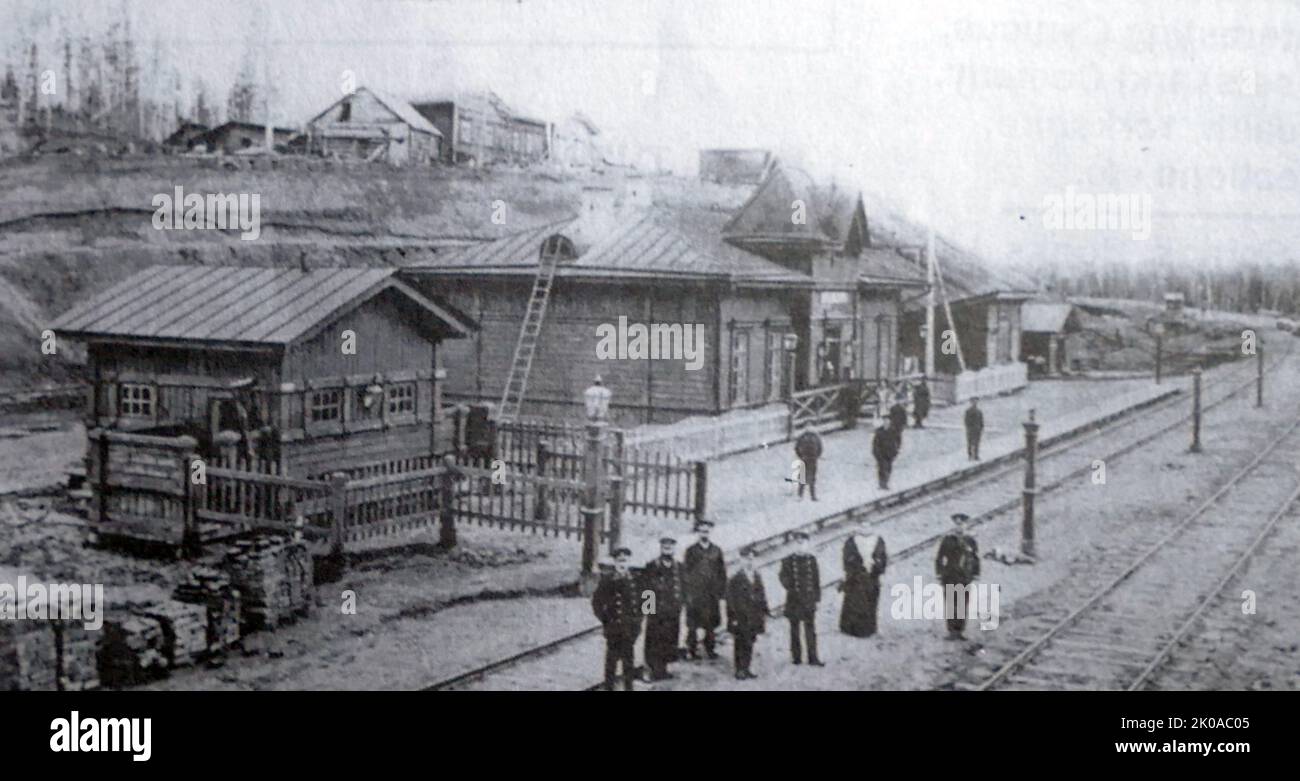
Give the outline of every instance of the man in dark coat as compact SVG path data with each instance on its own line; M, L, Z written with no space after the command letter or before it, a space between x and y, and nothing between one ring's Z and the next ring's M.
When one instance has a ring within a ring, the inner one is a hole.
M798 488L798 496L802 497L806 483L812 501L817 501L816 490L817 465L823 449L822 439L818 433L810 428L806 428L797 438L795 444L795 452L803 467L803 479Z
M887 490L892 469L892 465L898 454L898 447L899 439L891 424L887 425L882 421L877 424L872 442L872 451L876 462L878 478L878 487L883 490Z
M757 636L765 632L768 605L762 580L754 565L754 550L747 548L741 552L741 571L732 576L727 587L727 625L734 641L735 677L739 680L756 678L750 669L754 643Z
M979 450L982 433L984 426L984 416L978 405L978 398L972 397L964 416L964 424L966 433L968 460L980 460Z
M651 592L654 598L653 607L646 620L645 655L651 681L670 679L674 677L668 670L668 664L677 659L682 607L682 583L681 568L674 558L676 539L665 537L660 540L661 555L647 563L643 571L643 588Z
M790 624L790 644L793 664L802 664L801 630L806 636L809 665L823 666L817 655L815 619L817 605L820 599L821 587L817 560L811 552L808 533L796 532L795 537L799 544L800 550L787 556L782 560L778 579L786 591L785 614Z
M697 629L704 629L704 648L708 659L716 659L715 646L715 630L721 622L720 600L725 596L727 583L724 558L720 548L708 539L713 523L701 520L694 526L699 539L686 550L683 571L683 587L686 605L687 635L687 650L692 659L698 659L698 644Z
M628 566L632 551L626 547L615 550L613 572L603 573L592 599L593 612L602 625L606 644L604 675L604 689L614 689L618 664L622 665L623 689L631 692L635 675L634 646L641 628L640 590Z
M903 403L903 395L901 391L894 398L894 402L888 412L888 417L890 422L890 426L897 440L897 450L901 451L902 440L903 432L907 426L907 420L908 416L906 408Z
M922 428L924 420L928 415L931 405L931 394L926 380L923 376L914 387L913 404L913 414L916 428Z
M967 532L968 514L956 513L951 516L955 529L941 540L935 563L936 573L944 586L946 619L950 639L960 639L964 631L965 619L969 609L968 586L980 573L980 562L977 543ZM958 594L962 604L959 608L954 599L948 595Z

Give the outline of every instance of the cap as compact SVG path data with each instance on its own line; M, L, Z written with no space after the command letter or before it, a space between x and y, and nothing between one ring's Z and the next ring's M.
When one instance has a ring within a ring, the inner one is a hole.
M713 522L705 520L700 520L695 523L694 530L697 531L706 531L710 529L714 526Z
M951 520L954 522L964 522L969 520L970 516L965 513L958 512L951 515Z
M661 545L670 544L676 544L677 540L674 538L665 536L665 537L660 538L659 542Z
M632 553L631 549L627 547L619 547L613 552L614 558L630 557Z

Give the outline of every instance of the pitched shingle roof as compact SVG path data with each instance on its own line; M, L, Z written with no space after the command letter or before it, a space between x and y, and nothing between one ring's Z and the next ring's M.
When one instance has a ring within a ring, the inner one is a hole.
M576 260L562 263L556 273L562 277L635 277L726 280L741 284L778 284L797 286L812 284L809 277L733 247L701 241L696 233L704 229L686 226L681 215L655 210L631 214L590 239L590 243L575 241L581 252ZM452 274L470 270L482 273L536 273L541 244L549 235L560 234L572 237L584 231L584 225L577 218L547 225L498 240L456 250L437 257L430 263L407 269L414 274Z
M393 276L393 269L321 269L308 271L268 268L176 265L150 267L72 309L57 319L51 328L62 336L144 338L170 340L286 345L314 334L318 328L385 290L395 290L437 322L439 332L457 336L466 334L475 324L429 300Z

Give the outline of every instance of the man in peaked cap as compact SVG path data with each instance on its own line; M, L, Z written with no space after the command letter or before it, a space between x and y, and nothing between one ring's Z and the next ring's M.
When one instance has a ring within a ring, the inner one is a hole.
M738 681L757 677L750 671L754 644L758 635L764 633L768 606L762 579L755 567L755 552L751 547L741 551L741 570L731 577L727 587L727 623L734 642L735 676Z
M670 679L674 677L668 670L669 663L677 658L683 600L682 568L674 559L676 540L671 537L662 537L660 541L660 555L647 563L643 571L643 587L654 598L646 619L645 655L651 681Z
M806 532L796 531L793 535L799 546L799 550L786 556L781 563L778 579L786 591L785 613L790 625L790 645L793 664L801 664L803 659L801 633L806 638L809 665L824 666L818 657L815 624L816 608L822 594L817 559L811 552L809 536Z
M693 660L698 658L698 629L704 629L704 647L707 657L712 660L717 658L715 651L715 631L721 621L721 611L720 602L725 595L727 584L725 564L720 547L710 541L709 537L713 522L701 520L694 526L699 539L686 550L684 559L683 582L686 607L687 635L687 652Z
M635 676L634 655L635 642L640 633L642 615L641 613L639 588L629 568L629 563L632 552L628 547L615 549L613 571L603 573L592 599L593 612L602 624L606 645L604 672L604 688L609 691L614 688L618 664L622 664L623 690L632 691Z
M965 621L969 606L968 599L968 586L980 573L980 562L977 542L968 534L969 515L959 512L950 516L956 528L941 540L935 564L937 575L944 586L946 619L950 639L960 639L964 631ZM955 599L946 598L949 593L959 594L963 604L959 608Z

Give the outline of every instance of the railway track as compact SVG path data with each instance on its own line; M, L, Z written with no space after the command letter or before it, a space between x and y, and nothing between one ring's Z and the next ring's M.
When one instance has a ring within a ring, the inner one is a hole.
M972 526L981 525L1020 506L1021 457L1014 457L965 479L944 479L828 516L750 543L758 552L758 569L770 571L791 548L795 530L807 531L821 560L830 547L854 532L882 533L888 528L891 560L898 560L932 548L948 530L947 512L974 507L990 508L971 517ZM1095 457L1108 463L1184 425L1192 416L1178 407L1187 400L1180 394L1149 405L1141 422L1122 417L1095 423L1085 432L1042 449L1038 452L1039 496L1089 473ZM535 661L548 660L548 668L561 671L563 680L551 680L558 688L595 689L598 685L580 671L594 669L592 659L600 658L591 648L600 643L600 626L592 626L431 684L424 691L453 690L475 686L494 678L505 684L536 685L535 676L519 676L517 669ZM1238 376L1254 366L1248 362L1244 367L1206 380L1203 386L1203 412L1219 406L1254 386L1254 378L1244 381ZM1120 432L1121 443L1077 466L1065 457L1075 454L1104 435ZM822 561L824 591L840 584L838 555ZM1290 356L1290 345L1285 355L1269 358L1266 373ZM771 605L771 613L778 616L783 604Z
M972 687L978 690L1003 689L1143 689L1193 630L1202 615L1261 546L1300 498L1300 476L1294 466L1300 456L1300 420L1299 416L1231 478L1170 529L1150 529L1137 557L1105 556L1098 566L1099 587L1085 589L1065 616L1054 622L1049 618L1029 619L1047 624L1013 656ZM1207 572L1220 575L1207 592L1203 580ZM1221 501L1230 494L1233 500L1230 506Z

